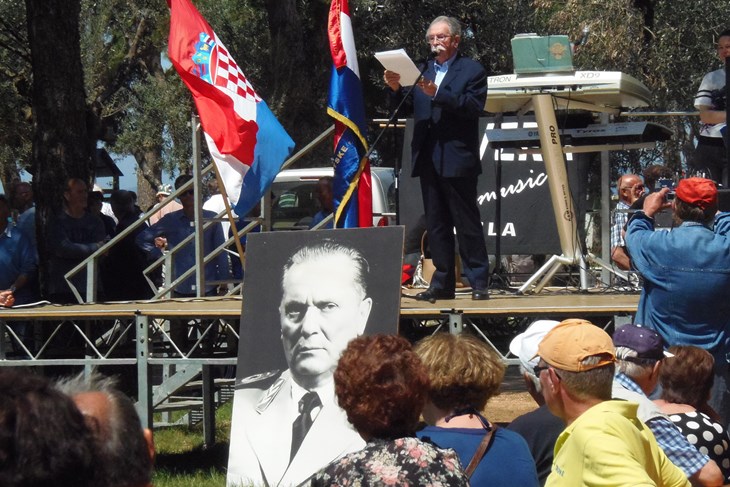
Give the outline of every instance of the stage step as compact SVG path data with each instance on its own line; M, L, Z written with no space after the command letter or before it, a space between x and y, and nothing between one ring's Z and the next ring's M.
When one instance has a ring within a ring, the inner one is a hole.
M203 405L202 399L198 399L190 398L184 399L170 398L171 400L169 402L163 403L155 407L155 412L167 412L183 410L192 410L196 409L198 410L202 409Z
M235 389L235 379L220 379L220 384L216 378L216 388L214 398L216 410L223 405L233 400ZM198 409L192 409L189 413L189 424L194 425L200 423L203 419L203 415L202 408Z
M155 422L155 427L169 426L174 425L184 425L193 426L203 421L203 417L202 380L192 380L181 386L176 391L177 395L171 395L168 400L155 406L154 412L159 413L163 413L162 420ZM216 411L222 405L232 400L235 392L235 379L229 378L216 378L214 381L214 403ZM170 421L169 413L173 411L185 411L186 409L187 413L174 422ZM195 395L196 391L200 391L201 395Z

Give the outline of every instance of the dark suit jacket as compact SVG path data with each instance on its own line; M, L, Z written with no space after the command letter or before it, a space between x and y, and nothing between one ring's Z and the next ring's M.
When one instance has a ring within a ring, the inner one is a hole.
M413 176L421 176L423 164L433 163L436 173L443 177L475 177L481 173L478 126L480 116L483 112L487 94L487 73L478 62L457 53L440 85L436 95L433 100L419 89L414 89L413 110L415 127L412 142ZM430 60L424 78L435 80L434 61Z

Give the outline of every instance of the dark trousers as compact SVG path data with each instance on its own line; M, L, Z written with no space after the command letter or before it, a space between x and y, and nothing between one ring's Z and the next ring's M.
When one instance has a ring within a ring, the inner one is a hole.
M728 172L728 167L727 152L722 138L703 137L699 138L698 144L690 162L691 169L699 175L706 178L711 179L717 184L721 184L726 187Z
M431 289L451 291L455 288L455 244L454 227L458 238L459 250L464 270L472 288L482 290L488 288L489 270L489 263L477 200L477 177L467 177L447 178L437 175L432 164L426 164L420 178L430 252L436 269L430 284Z

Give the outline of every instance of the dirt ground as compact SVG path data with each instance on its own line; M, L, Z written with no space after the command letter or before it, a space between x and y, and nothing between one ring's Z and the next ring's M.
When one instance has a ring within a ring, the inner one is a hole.
M527 391L522 376L520 375L518 366L509 366L507 369L500 394L494 397L487 403L485 415L490 421L498 423L509 423L515 418L538 407Z

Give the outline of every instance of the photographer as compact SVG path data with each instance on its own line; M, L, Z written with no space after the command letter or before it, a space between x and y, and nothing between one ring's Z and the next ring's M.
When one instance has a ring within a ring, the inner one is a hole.
M718 213L717 190L714 182L703 177L679 180L673 201L669 202L670 188L664 188L647 196L642 211L637 212L629 221L626 242L634 266L642 275L644 283L634 324L654 329L668 345L693 345L708 350L715 357L715 378L710 405L719 413L725 423L730 419L730 396L727 391L730 318L730 233L730 213ZM654 232L654 215L663 208L672 208L677 226L670 231Z

